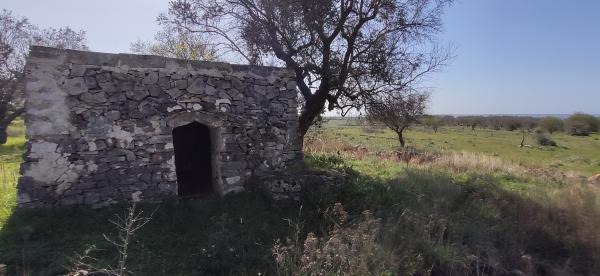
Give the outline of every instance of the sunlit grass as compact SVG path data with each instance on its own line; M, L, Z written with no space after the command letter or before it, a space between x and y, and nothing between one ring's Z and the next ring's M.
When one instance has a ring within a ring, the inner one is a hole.
M491 156L499 157L504 160L520 164L550 167L564 171L575 171L589 176L600 172L600 133L596 133L586 137L579 137L571 136L565 133L555 133L548 136L557 142L558 147L539 147L535 141L535 135L531 134L526 135L525 144L532 147L518 148L523 135L518 131L513 131L481 129L472 130L468 128L452 127L442 127L436 134L431 130L416 126L406 131L405 136L407 146L428 151L443 152L447 151L460 152L482 153ZM361 126L348 126L333 122L325 125L325 129L320 135L324 135L330 138L341 139L349 146L363 146L374 151L388 151L398 149L398 143L396 134L384 128L377 129L373 132L367 131ZM315 129L309 135L315 135Z
M11 214L15 205L16 199L16 184L18 172L18 167L16 164L8 163L0 163L0 230L2 230L3 226L7 219Z
M19 168L22 158L21 156L24 149L24 145L26 140L24 136L25 129L22 118L14 121L8 129L9 137L7 143L3 145L0 145L0 229L1 231L7 219L11 215L16 204L16 186L19 174Z

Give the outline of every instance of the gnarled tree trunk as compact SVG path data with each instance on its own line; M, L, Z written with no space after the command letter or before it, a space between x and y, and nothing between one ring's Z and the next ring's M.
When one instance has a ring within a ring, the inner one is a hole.
M398 136L399 142L402 148L406 147L405 146L405 142L403 136L403 131L405 130L406 126L404 126L398 131L396 131L396 132Z
M325 106L326 98L319 94L316 93L307 100L305 105L299 117L299 124L298 133L301 140L304 137L312 125L314 121L320 114Z

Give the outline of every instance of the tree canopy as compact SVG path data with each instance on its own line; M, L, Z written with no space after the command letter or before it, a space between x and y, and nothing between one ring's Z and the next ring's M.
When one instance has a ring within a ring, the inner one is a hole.
M564 126L564 124L563 120L557 117L549 116L540 120L539 124L540 128L550 133L551 134L554 132L558 131L563 130Z
M403 136L403 132L407 127L421 119L425 113L426 105L430 95L426 93L409 93L405 94L384 97L372 102L367 105L366 112L366 116L367 120L373 123L381 123L383 124L393 131L397 133L401 147L404 147L405 143Z
M216 59L214 51L210 45L206 43L201 35L190 31L186 28L171 24L161 24L162 29L156 33L153 42L139 40L131 44L130 48L133 53L155 55L181 59L196 60L212 60Z
M3 10L0 13L0 144L4 144L7 139L6 129L13 120L24 112L23 105L22 89L19 81L22 77L24 73L25 59L28 54L30 45L37 45L54 47L66 49L76 49L87 50L85 32L83 31L76 31L68 27L40 29L30 23L26 18L13 15L11 11Z
M442 29L441 16L445 7L450 4L450 0L222 0L202 1L198 0L178 0L170 2L169 12L158 17L161 24L173 25L201 35L220 59L254 64L287 66L294 71L298 87L305 103L300 115L299 133L302 137L325 107L329 110L338 110L343 116L351 110L362 110L366 104L381 95L415 92L420 89L420 83L429 73L439 70L451 57L450 47L440 47L436 36Z
M572 135L579 136L586 136L593 132L596 132L600 130L600 119L592 115L583 113L576 113L566 118L566 128L568 132Z

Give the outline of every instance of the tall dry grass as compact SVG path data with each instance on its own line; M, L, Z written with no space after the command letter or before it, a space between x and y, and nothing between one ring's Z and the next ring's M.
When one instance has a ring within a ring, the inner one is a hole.
M339 138L326 137L319 135L307 135L304 142L304 152L312 154L338 153L345 153L350 152L361 146L356 145L352 145Z
M357 144L351 144L339 138L320 136L308 136L304 143L304 149L305 153L318 155L323 154L336 154L342 157L360 159L364 159L375 158L380 160L397 161L418 166L424 168L430 168L441 169L456 173L478 172L484 174L504 173L509 174L524 180L551 183L587 183L586 178L578 173L568 171L566 172L552 168L537 166L524 165L504 160L500 157L492 156L481 153L448 151L440 152L430 152L423 150L417 150L413 148L407 148L394 151L372 151L363 145Z
M301 222L289 220L293 236L283 243L278 240L271 250L277 266L278 275L291 275L295 276L312 275L387 275L396 270L398 259L383 248L379 243L379 238L381 227L381 219L373 217L370 211L363 211L359 220L355 222L350 221L350 215L341 203L336 203L325 211L323 215L330 227L321 238L312 232L308 233L304 239L301 238Z
M306 152L310 154L336 154L343 158L368 159L377 159L405 163L411 168L426 172L444 172L459 178L463 175L480 176L485 179L490 178L489 185L499 185L489 189L502 191L497 197L490 200L499 202L500 206L508 203L509 207L504 210L517 220L508 222L529 229L534 229L569 247L582 247L590 263L579 263L571 265L600 270L600 208L600 187L588 181L586 177L573 172L567 172L549 167L524 165L504 160L501 158L480 153L460 152L439 152L435 153L419 152L409 155L409 151L376 152L360 145L352 145L339 139L317 138L306 142ZM535 234L530 234L532 239L536 239ZM570 258L565 262L576 262Z
M339 138L327 137L322 137L308 136L304 143L304 152L310 154L316 155L327 154L336 154L342 157L360 159L376 158L382 160L399 161L418 164L433 159L434 154L423 151L419 151L413 148L408 147L397 151L373 151L363 145L357 144L351 144Z

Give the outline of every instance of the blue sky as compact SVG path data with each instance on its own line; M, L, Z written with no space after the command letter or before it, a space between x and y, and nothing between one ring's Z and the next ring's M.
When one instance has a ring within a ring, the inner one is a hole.
M583 112L600 113L600 0L460 0L445 12L445 31L442 38L457 45L456 57L443 73L435 76L435 90L430 108L433 113L486 114L506 113L517 114L535 113L539 114Z
M444 15L445 32L440 38L457 46L456 57L444 72L434 75L428 85L435 87L429 111L436 114L538 114L583 112L600 113L600 0L458 0ZM159 12L166 11L168 4L167 0L105 0L101 1L73 0L36 1L30 0L3 0L0 8L10 9L16 14L28 17L36 25L43 27L68 25L73 28L86 30L91 50L103 52L128 52L130 43L138 39L150 40L157 29L155 19Z

